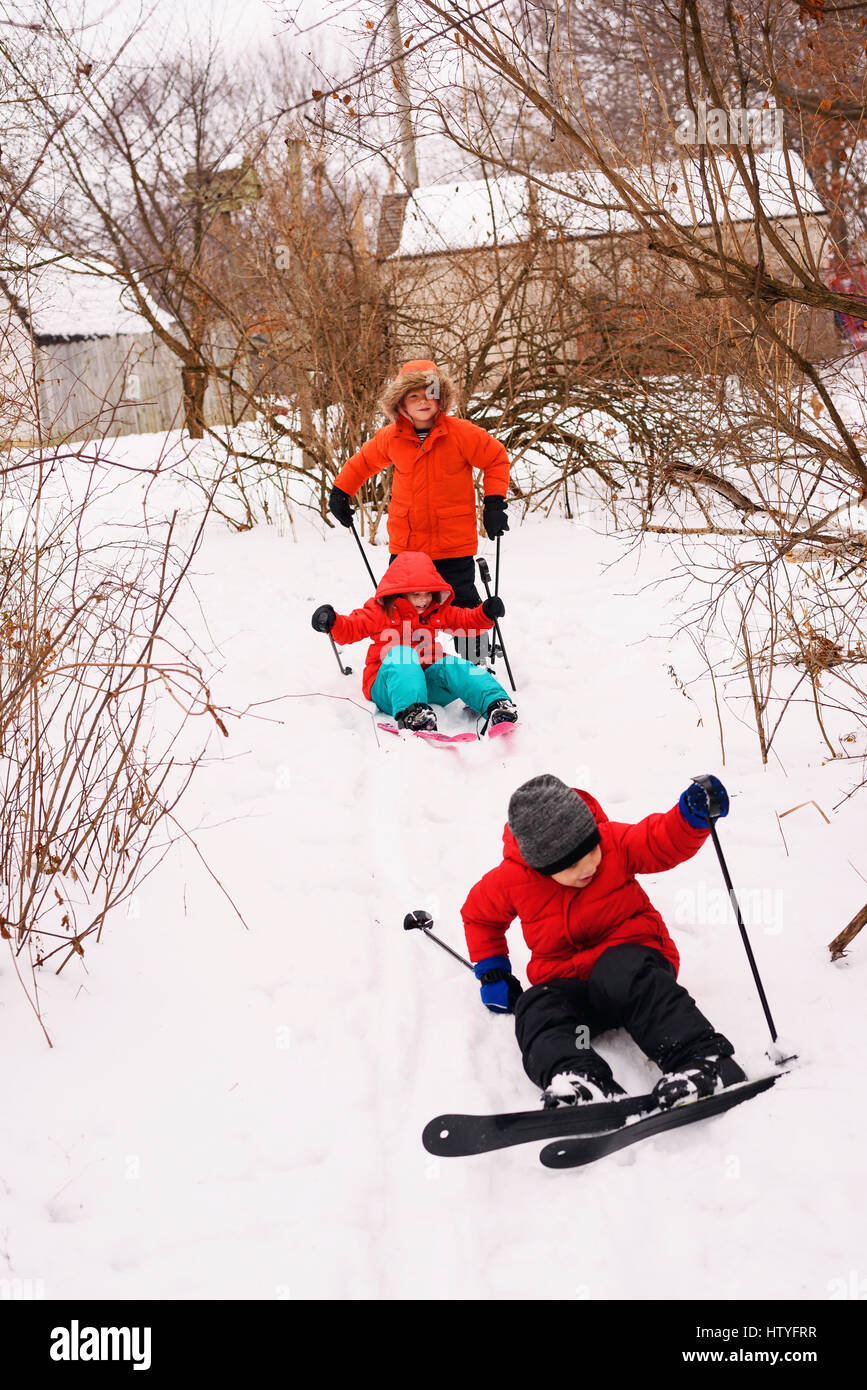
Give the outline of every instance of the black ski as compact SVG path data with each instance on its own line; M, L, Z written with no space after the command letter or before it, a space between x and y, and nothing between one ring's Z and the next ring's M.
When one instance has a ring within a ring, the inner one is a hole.
M643 1139L723 1112L769 1089L783 1073L780 1072L732 1086L710 1097L665 1111L655 1111L612 1133L605 1133L587 1137L567 1138L548 1144L541 1150L540 1159L544 1166L557 1169L581 1166L625 1148Z
M425 1127L421 1140L428 1152L441 1156L468 1156L528 1142L545 1140L566 1135L594 1135L623 1126L628 1118L653 1111L655 1103L651 1094L546 1110L542 1109L486 1115L446 1114L435 1117Z

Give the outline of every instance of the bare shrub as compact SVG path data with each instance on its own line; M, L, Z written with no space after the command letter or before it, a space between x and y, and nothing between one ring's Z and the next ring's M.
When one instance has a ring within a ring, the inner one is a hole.
M99 459L46 451L23 459L12 454L0 481L0 859L2 866L1 929L23 982L22 958L32 971L28 997L39 1015L38 968L51 964L58 973L100 936L109 913L128 898L160 860L172 841L173 814L200 758L205 731L195 735L189 721L197 715L227 732L214 706L194 646L172 618L172 606L181 588L202 530L184 547L175 538L176 519L146 528L124 527L116 540L100 526Z

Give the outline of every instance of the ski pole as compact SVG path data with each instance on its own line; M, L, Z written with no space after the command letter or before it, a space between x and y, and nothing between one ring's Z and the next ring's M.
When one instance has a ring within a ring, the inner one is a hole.
M416 910L405 916L403 926L406 931L418 928L428 937L474 973L474 969L472 963L450 947L436 936L431 929L433 924L432 916L424 910Z
M348 666L344 667L342 661L342 659L336 644L330 632L327 634L342 674L347 676L352 674L352 668Z
M494 595L498 597L499 593L500 563L500 543L501 537L497 536L495 544L496 548L495 576L494 587ZM493 668L495 664L497 656L503 653L497 643L495 633L495 638L491 645L490 660L491 667Z
M715 822L719 817L721 808L712 786L712 778L708 775L693 776L692 781L701 787L707 797L709 822L711 835L734 912L760 999L771 1034L772 1042L776 1044L777 1034L744 923L738 902L716 830Z
M376 589L377 583L371 567L366 556L359 536L355 526L354 521L350 521L351 529L363 560L371 580Z
M495 636L503 656L512 690L516 692L516 687L499 626L498 620L494 619ZM492 597L490 586L490 572L486 559L482 557L477 557L480 575L488 598Z

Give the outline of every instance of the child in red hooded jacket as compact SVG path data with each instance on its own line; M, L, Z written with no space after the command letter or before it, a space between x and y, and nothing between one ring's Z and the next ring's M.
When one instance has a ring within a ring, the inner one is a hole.
M492 724L517 721L517 710L504 689L488 670L452 654L444 655L435 635L439 629L470 635L493 628L493 619L505 613L503 601L495 595L474 608L455 607L452 587L446 584L426 553L405 552L394 559L369 602L343 617L327 604L316 609L311 622L315 630L331 633L336 642L347 645L365 638L374 638L367 654L363 679L363 694L385 712L395 717L399 726L414 731L437 731L437 720L430 703L447 704L458 698Z
M473 886L462 908L467 943L485 1005L494 1012L513 1012L526 1073L542 1088L546 1108L624 1095L603 1058L590 1046L591 1037L610 1028L624 1027L664 1074L655 1089L656 1102L665 1109L746 1079L733 1057L732 1043L714 1030L685 989L676 982L679 955L661 917L634 877L675 867L696 853L709 834L708 802L704 790L694 783L668 813L651 815L634 825L611 823L594 798L546 774L522 784L510 799L502 863ZM505 933L517 915L532 954L527 973L532 987L524 992L511 972ZM711 782L725 816L729 797L716 778Z

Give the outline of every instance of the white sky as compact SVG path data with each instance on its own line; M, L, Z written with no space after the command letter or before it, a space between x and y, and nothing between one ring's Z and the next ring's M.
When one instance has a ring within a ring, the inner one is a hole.
M245 46L275 39L285 30L273 7L262 0L83 0L77 5L68 0L59 7L71 15L78 13L95 26L97 30L120 41L144 19L148 30L152 27L169 37L174 30L180 39L187 30L212 29L228 44ZM308 0L307 7L313 8Z
M386 0L250 0L0 0L0 18L11 16L20 21L31 21L49 8L55 24L75 33L81 48L99 64L127 44L121 62L138 65L149 60L157 64L192 35L215 36L228 51L241 57L258 49L283 44L295 57L301 73L309 66L310 91L351 75L367 52L371 36L365 25L365 19L382 20ZM417 152L422 181L443 177L443 169L468 177L479 172L440 139L424 134L417 123ZM393 152L394 142L386 132L385 137Z
M42 17L48 9L56 23L68 31L86 32L86 46L97 51L122 44L140 25L150 44L181 42L188 32L213 32L229 47L241 49L278 42L289 37L305 50L340 44L347 25L362 29L361 8L351 1L342 5L331 0L205 0L0 0L0 18L24 23Z

